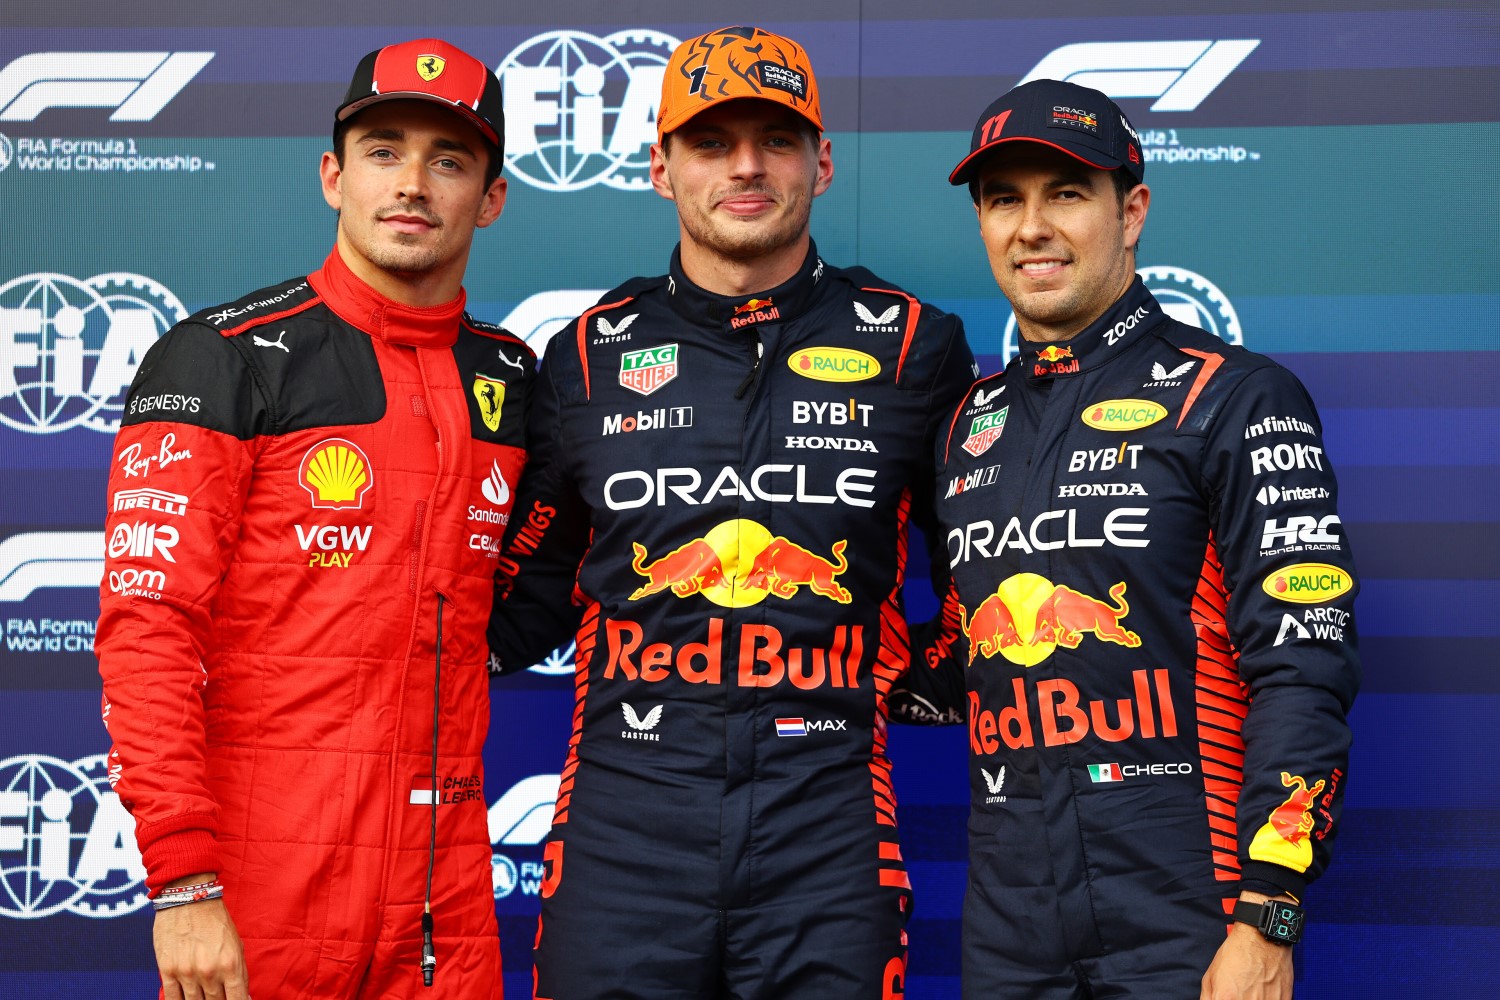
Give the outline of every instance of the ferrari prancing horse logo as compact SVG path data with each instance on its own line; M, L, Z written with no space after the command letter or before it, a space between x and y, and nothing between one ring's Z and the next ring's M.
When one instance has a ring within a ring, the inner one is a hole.
M418 75L425 81L431 82L442 74L445 68L446 60L442 57L430 54L424 54L417 57L416 68Z
M486 427L492 432L498 431L501 418L501 412L505 397L506 383L483 375L476 375L472 387L472 391L479 405L482 418Z

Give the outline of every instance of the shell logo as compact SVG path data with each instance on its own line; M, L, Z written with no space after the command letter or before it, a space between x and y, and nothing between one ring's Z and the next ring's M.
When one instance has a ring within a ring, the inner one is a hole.
M792 371L804 377L827 382L852 382L868 380L878 375L881 369L879 361L871 355L852 349L833 347L815 347L796 351L788 359L788 365Z
M1163 405L1152 401L1136 399L1113 399L1091 404L1080 415L1082 422L1096 429L1108 431L1131 431L1149 426L1166 417L1168 411Z
M1264 592L1276 600L1299 604L1321 604L1349 592L1352 588L1353 582L1349 574L1338 567L1321 563L1299 563L1275 571L1267 576L1261 585Z
M359 446L346 439L335 438L322 441L310 448L303 458L299 471L299 482L310 494L313 508L338 509L359 508L363 506L363 498L373 484L372 472L369 461Z

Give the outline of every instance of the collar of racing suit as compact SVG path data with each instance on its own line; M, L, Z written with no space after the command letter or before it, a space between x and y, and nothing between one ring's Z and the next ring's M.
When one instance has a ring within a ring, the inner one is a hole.
M460 317L464 314L466 296L462 288L455 299L434 307L415 307L396 302L380 294L351 271L335 245L320 269L309 276L309 282L332 311L346 322L378 339L391 343L418 348L449 348L457 341Z
M669 300L673 309L686 320L730 333L761 323L789 320L806 311L815 300L825 274L825 268L814 243L810 240L807 255L796 273L786 281L771 289L746 296L724 296L713 293L695 284L686 277L681 264L680 245L673 251L669 271Z
M1055 343L1036 343L1021 339L1019 343L1019 359L1029 383L1049 383L1052 378L1074 375L1090 370L1112 359L1137 337L1163 320L1166 314L1138 275L1123 295L1095 321L1067 341Z

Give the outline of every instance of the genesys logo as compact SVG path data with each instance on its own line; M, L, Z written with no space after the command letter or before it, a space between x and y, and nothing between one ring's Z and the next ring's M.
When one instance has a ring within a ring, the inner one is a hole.
M0 602L17 602L26 600L38 589L60 587L97 589L104 574L105 534L97 531L76 532L59 531L23 533L11 536L0 543ZM122 576L117 594L126 586L135 586L134 581L127 585Z
M107 757L94 755L71 761L42 754L24 754L0 760L0 859L0 916L21 920L37 920L63 913L92 918L116 918L141 910L148 901L143 883L146 873L134 841L134 821L110 786Z
M1185 112L1194 110L1260 45L1259 39L1230 39L1222 40L1187 40L1080 42L1062 46L1049 53L1019 81L1024 84L1039 79L1063 80L1102 91L1112 98L1158 98L1149 109L1153 112Z
M623 191L649 191L649 148L656 140L656 121L666 63L680 39L651 29L628 29L600 37L577 30L551 31L523 40L496 67L504 95L507 171L527 184L553 192L577 191L599 184Z
M30 122L50 108L92 108L111 109L110 122L141 122L153 120L214 57L215 52L142 52L37 52L15 58L0 72L0 122Z
M111 272L80 280L59 273L38 272L0 283L0 424L25 433L48 434L80 427L112 435L119 429L126 393L146 352L167 329L188 315L184 305L171 291L150 277L124 272Z
M1187 269L1174 266L1150 266L1138 270L1138 274L1157 300L1163 312L1173 319L1213 334L1228 343L1242 346L1244 340L1242 328L1236 311L1227 296L1208 278ZM1018 352L1016 322L1013 314L1007 319L1003 340L1003 359L1007 364ZM1138 310L1106 332L1106 336L1113 344L1147 314Z

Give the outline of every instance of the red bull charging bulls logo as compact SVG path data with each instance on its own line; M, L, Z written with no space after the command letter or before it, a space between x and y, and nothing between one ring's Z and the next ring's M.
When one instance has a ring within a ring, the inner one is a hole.
M1327 783L1321 778L1309 785L1306 778L1283 771L1281 775L1281 783L1292 790L1288 798L1271 812L1267 822L1255 834L1249 852L1252 859L1276 863L1297 871L1306 871L1312 861L1312 847L1308 838L1315 824L1312 812L1319 794Z
M755 605L770 595L789 600L803 589L841 604L850 604L853 595L836 580L850 565L845 557L847 539L834 542L828 559L782 536L774 536L757 522L738 518L717 525L701 538L691 540L650 562L647 548L635 542L632 569L647 580L629 596L634 601L669 589L680 598L698 594L723 607L737 608Z
M1097 639L1133 648L1141 646L1141 637L1119 624L1130 612L1125 598L1126 584L1122 581L1108 589L1111 604L1029 572L1010 576L968 616L961 608L963 630L970 643L969 664L977 657L991 658L998 655L1027 668L1049 657L1058 646L1075 650L1082 642L1084 633L1092 633Z

